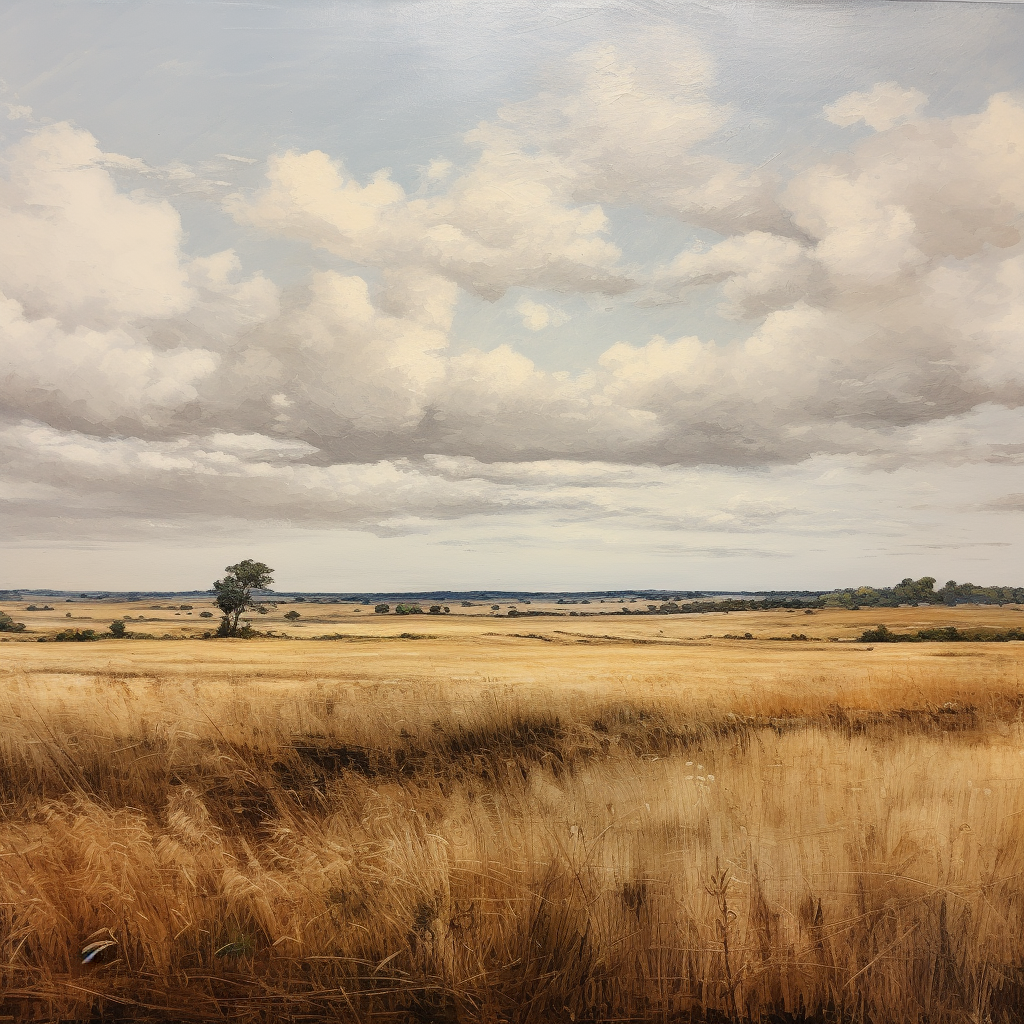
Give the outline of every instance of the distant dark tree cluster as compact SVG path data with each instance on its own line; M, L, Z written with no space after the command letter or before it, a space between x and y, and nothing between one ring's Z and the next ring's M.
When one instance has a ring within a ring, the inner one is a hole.
M0 611L0 632L20 632L25 630L25 623L17 622L6 612Z
M745 598L728 598L717 601L700 601L688 602L666 601L657 605L648 603L642 608L632 608L624 604L618 609L619 614L640 615L695 614L699 613L718 612L750 611L774 609L806 609L809 602L798 599L768 598L763 599Z
M1024 629L1017 627L1005 630L982 629L970 630L961 630L954 626L928 628L912 633L895 633L883 625L862 632L859 642L874 643L954 642L1003 642L1024 640Z
M49 637L39 637L38 642L88 642L100 640L101 636L92 629L65 629Z
M1024 588L997 586L982 587L971 583L959 584L955 581L948 581L941 589L935 590L936 580L930 576L915 580L907 577L893 587L877 589L865 586L837 591L824 595L819 602L825 607L895 607L905 604L944 604L950 606L961 604L1007 604L1024 602Z

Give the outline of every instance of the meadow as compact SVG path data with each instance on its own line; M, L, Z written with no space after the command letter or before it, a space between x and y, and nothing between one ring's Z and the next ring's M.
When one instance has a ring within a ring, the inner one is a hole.
M1024 1021L1024 661L1021 643L851 643L866 628L1017 627L1024 617L1016 606L648 616L506 618L484 607L400 618L351 605L279 608L253 621L293 639L34 642L68 623L67 609L27 613L24 602L2 607L31 628L0 643L0 1020L553 1022L557 1021L853 1021L880 1024ZM115 617L154 634L195 636L203 623L168 603L68 605L74 624L103 629Z

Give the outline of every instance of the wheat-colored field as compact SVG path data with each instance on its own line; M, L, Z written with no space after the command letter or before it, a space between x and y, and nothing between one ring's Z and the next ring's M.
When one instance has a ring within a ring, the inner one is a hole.
M253 623L297 636L342 633L342 640L34 642L37 635L68 626L67 613L4 608L33 630L0 644L0 1020L458 1021L857 1021L896 1024L1024 1019L1024 654L1021 643L868 645L839 642L881 622L901 630L939 625L1016 627L1024 615L1016 608L907 608L882 610L509 619L480 608L398 619L348 605L304 608L298 625L282 619L286 605ZM200 632L199 623L141 605L75 604L73 625L104 629L112 617L146 615L146 632ZM769 640L798 633L821 640Z

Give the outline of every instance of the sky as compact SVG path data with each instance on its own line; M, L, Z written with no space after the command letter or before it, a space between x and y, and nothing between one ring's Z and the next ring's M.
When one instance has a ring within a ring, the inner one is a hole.
M228 563L252 556L273 565L278 589L338 590L824 589L922 576L1013 585L1024 579L1024 189L1024 5L945 2L510 2L0 0L0 588L187 589L207 587Z

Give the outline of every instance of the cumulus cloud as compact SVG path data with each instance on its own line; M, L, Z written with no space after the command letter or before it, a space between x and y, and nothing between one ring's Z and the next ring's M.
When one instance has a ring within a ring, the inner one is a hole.
M558 326L568 321L569 317L564 311L545 304L535 302L523 296L516 305L516 310L521 316L523 325L529 330L536 332L551 326Z
M659 278L663 286L680 288L719 285L723 301L718 310L729 318L750 318L776 310L813 292L821 276L806 247L794 239L760 231L753 231L746 234L731 236L706 251L702 249L682 252Z
M896 82L878 83L870 91L850 93L824 108L826 119L839 126L850 126L862 121L869 127L877 131L884 131L914 117L927 102L927 96L917 89L900 87Z
M491 300L499 297L511 286L531 286L567 291L624 292L631 282L618 266L620 250L606 238L607 221L600 207L569 204L563 198L563 173L558 161L484 143L478 163L453 181L448 192L432 197L409 196L383 169L364 185L349 176L342 164L319 151L278 155L269 162L266 187L250 199L237 195L228 199L227 208L240 223L308 242L358 264L380 268L400 264L442 277Z
M19 302L31 316L52 316L69 325L101 328L139 317L164 317L183 312L191 303L186 273L179 259L181 228L178 214L168 203L146 201L120 193L105 166L111 161L88 133L61 123L30 134L7 151L7 174L0 193L0 281L6 296Z
M708 147L742 115L710 97L716 80L712 64L692 41L678 33L647 34L631 46L595 45L576 54L536 97L502 108L496 121L471 132L469 140L483 146L518 151L540 151L557 163L566 193L578 201L636 206L724 232L785 227L785 219L776 202L772 177L755 168L741 165L714 154Z
M116 175L149 173L134 159L105 153L89 133L62 123L31 132L8 150L0 192L0 388L8 511L79 506L141 516L153 504L169 516L232 516L244 507L286 522L397 530L414 520L502 513L630 519L649 528L754 531L804 514L771 489L748 495L736 475L830 458L852 460L860 472L923 465L1017 465L1024 457L1015 411L1024 403L1024 193L1024 104L1014 95L995 95L977 114L924 118L922 94L886 83L829 104L825 115L836 124L867 123L875 132L778 180L718 155L715 141L742 114L713 99L714 73L700 52L676 39L652 60L606 45L581 52L529 99L506 107L467 136L474 156L462 167L439 157L425 168L423 188L409 193L385 170L360 182L337 154L293 152L271 155L260 188L226 200L235 221L270 237L296 239L333 255L336 263L283 290L233 252L188 253L177 210L145 189L125 192ZM532 332L565 322L560 296L611 294L684 304L703 292L723 316L746 325L737 341L691 335L614 339L588 368L572 373L544 369L508 344L450 345L460 301L496 300L513 287L527 292L510 306ZM718 232L710 244L689 247L654 270L627 264L612 229L611 207L627 207ZM681 497L711 465L732 482L709 514Z

